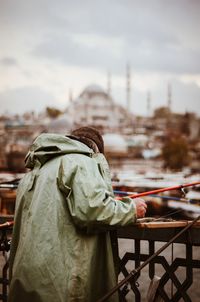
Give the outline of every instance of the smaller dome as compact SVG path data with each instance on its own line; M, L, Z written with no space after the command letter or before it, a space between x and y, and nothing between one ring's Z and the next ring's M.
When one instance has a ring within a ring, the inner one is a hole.
M105 152L122 153L126 153L127 151L127 145L125 139L120 135L118 134L108 133L103 136L105 148Z
M48 131L49 132L63 134L67 133L70 129L71 131L72 125L73 125L72 120L69 115L65 114L63 114L56 118L51 120L46 126L46 127Z

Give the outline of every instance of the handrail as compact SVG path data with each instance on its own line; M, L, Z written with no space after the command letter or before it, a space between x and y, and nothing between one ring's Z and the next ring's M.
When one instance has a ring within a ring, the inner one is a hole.
M196 218L185 227L179 232L174 236L165 244L158 250L145 261L140 266L133 270L120 282L114 287L105 295L96 302L103 302L107 300L110 297L117 291L125 284L128 282L139 272L147 265L157 256L160 254L179 237L196 223L200 218L200 216L199 216Z

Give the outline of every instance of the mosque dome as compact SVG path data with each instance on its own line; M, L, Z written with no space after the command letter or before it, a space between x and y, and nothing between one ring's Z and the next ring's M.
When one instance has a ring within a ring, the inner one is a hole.
M97 92L101 93L105 91L103 89L100 85L94 84L90 84L92 85L89 85L82 91L87 92Z
M103 136L105 148L105 152L120 153L127 153L127 144L124 138L120 134L108 133Z
M96 84L92 84L88 86L87 86L80 95L81 98L92 98L96 96L107 97L108 97L108 94L104 91L102 87Z
M50 121L46 126L47 131L49 132L63 134L67 134L72 128L72 124L73 126L72 120L69 115L65 114L63 114L58 117L50 120Z

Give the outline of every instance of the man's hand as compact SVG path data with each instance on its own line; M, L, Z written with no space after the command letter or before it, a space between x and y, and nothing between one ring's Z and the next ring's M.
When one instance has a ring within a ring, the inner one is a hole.
M136 205L136 212L137 218L142 218L144 217L146 212L147 206L144 200L140 198L135 198L134 201Z

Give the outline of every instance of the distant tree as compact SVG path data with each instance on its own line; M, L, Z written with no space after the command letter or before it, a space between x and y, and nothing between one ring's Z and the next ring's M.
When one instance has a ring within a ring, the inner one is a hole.
M168 118L170 116L171 112L169 108L167 107L158 107L160 108L156 108L154 111L154 117L157 118Z
M52 118L55 118L62 114L62 110L61 112L59 109L51 107L47 107L46 110L47 115Z
M188 136L190 136L191 132L191 127L190 129L192 121L196 120L197 118L196 119L196 115L197 114L193 113L186 112L183 116L182 120L181 129L182 133Z
M175 136L171 138L168 138L163 146L162 150L162 154L164 162L164 166L165 168L169 168L173 170L179 170L188 165L189 163L189 147L187 142L185 138Z

